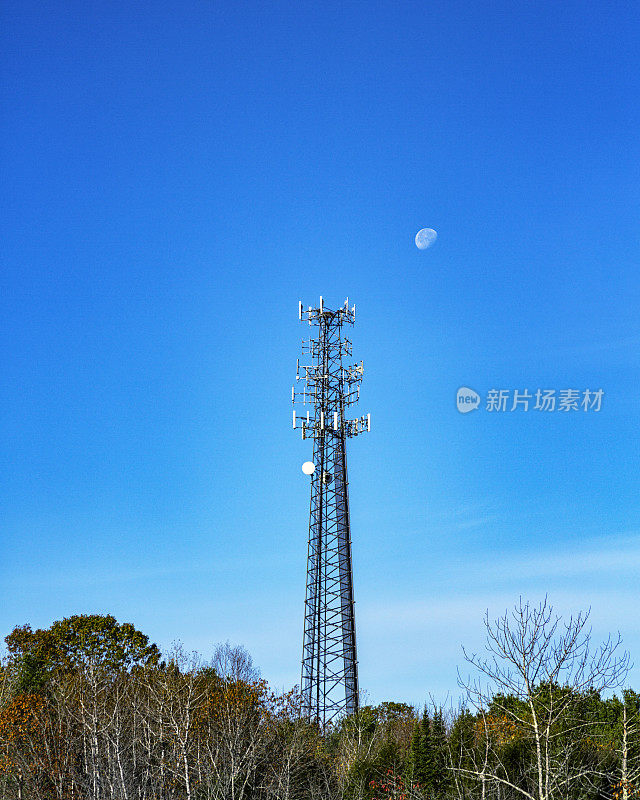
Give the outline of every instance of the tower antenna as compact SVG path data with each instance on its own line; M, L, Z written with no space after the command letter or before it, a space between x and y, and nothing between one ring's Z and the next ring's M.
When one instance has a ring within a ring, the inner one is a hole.
M313 461L303 465L303 471L311 476L311 491L307 575L302 662L302 714L324 725L343 713L352 714L358 710L359 698L346 451L346 439L370 430L370 415L348 420L344 412L358 400L363 373L362 363L349 366L343 366L343 357L352 355L352 342L343 335L343 325L355 323L355 305L349 309L348 301L336 310L327 309L321 297L319 307L304 310L299 303L299 319L318 328L317 337L303 341L302 352L309 364L298 364L297 376L305 381L303 392L292 391L292 400L313 406L312 414L299 415L293 411L293 428L301 427L302 439L313 438Z

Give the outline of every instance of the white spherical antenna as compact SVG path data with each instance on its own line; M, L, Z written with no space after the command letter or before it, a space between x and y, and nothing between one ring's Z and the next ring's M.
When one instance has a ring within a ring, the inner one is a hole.
M315 470L315 466L313 462L307 461L302 464L302 470L305 475L309 475L309 476L313 474Z

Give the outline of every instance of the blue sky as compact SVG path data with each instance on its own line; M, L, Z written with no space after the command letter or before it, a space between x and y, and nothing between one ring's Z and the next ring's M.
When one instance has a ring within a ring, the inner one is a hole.
M638 21L635 3L348 3L70 3L7 1L2 8L1 91L2 95L0 477L2 636L24 621L40 627L74 613L110 613L134 624L165 648L177 639L207 656L218 641L242 642L276 687L299 680L309 488L299 466L312 452L291 429L290 389L304 329L297 320L297 304L357 302L354 355L366 363L360 412L372 412L372 433L350 443L349 460L360 678L372 701L456 697L462 644L472 649L482 644L482 620L525 598L548 597L562 614L591 606L594 637L619 630L636 661L640 660L637 587L640 562L638 403L640 363ZM454 394L461 384L476 389L604 389L600 413L457 413ZM419 252L412 237L426 225L440 234L433 248ZM640 687L639 667L628 681Z

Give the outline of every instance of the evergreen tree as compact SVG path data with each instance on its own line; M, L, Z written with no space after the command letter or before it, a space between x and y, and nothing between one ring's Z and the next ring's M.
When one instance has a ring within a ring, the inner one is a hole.
M429 716L425 707L421 720L416 722L412 737L410 749L411 779L413 783L417 783L420 787L428 792L432 790L433 776L433 757Z
M37 694L41 695L45 693L45 689L47 681L47 670L42 658L38 654L27 652L17 661L17 675L15 685L15 693L29 695Z
M448 762L447 734L442 709L436 709L431 725L431 758L432 770L431 789L433 798L443 798L447 796L451 783L451 779Z
M410 744L407 756L407 768L406 775L407 779L410 783L414 783L418 780L416 772L417 767L418 755L421 744L421 729L419 720L416 720L413 727Z
M449 737L449 750L453 767L452 776L452 785L455 784L455 796L460 797L471 797L476 784L475 779L469 776L475 766L473 753L476 749L476 718L467 708L463 708L454 720Z

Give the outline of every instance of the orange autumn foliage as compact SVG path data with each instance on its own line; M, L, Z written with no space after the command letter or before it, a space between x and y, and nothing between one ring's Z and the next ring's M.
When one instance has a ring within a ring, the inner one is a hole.
M17 749L24 751L24 744L28 742L36 752L38 748L38 735L41 726L40 719L40 713L45 706L45 699L39 695L31 694L22 694L17 696L6 706L0 712L0 746L2 750L0 754L0 774L11 774L19 768L16 758Z

